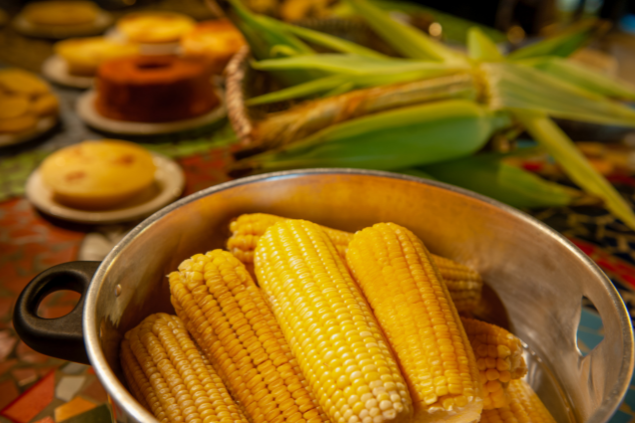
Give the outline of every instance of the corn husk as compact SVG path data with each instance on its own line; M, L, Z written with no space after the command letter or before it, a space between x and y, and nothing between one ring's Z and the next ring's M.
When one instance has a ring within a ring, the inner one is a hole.
M356 90L334 97L306 102L286 111L270 115L267 119L256 123L252 135L254 142L262 148L277 148L305 138L326 127L342 122L387 110L428 102L454 98L475 99L477 95L476 84L471 74L458 74L439 78L420 80L401 84Z
M447 100L426 104L406 107L366 116L330 126L301 141L283 147L275 151L264 153L239 162L233 167L234 171L269 171L286 169L316 167L348 167L387 170L440 162L470 155L482 148L495 131L510 124L509 116L504 113L494 113L468 100Z
M558 79L536 69L512 63L484 63L479 66L486 81L487 93L486 104L495 109L519 109L546 114L553 117L597 123L635 127L635 110L567 82Z
M518 208L558 207L571 205L584 197L583 192L548 181L534 174L505 162L506 154L486 153L429 166L422 167L420 170L438 180L468 189Z
M417 71L427 72L430 77L470 69L467 66L434 62L427 62L394 58L374 58L350 54L321 54L313 55L282 58L252 62L252 67L257 70L266 71L293 70L317 70L327 74L350 75L385 75Z
M392 19L388 13L365 0L346 0L346 2L352 6L354 10L362 16L375 32L379 34L392 48L406 57L427 61L436 61L448 63L454 63L463 64L467 62L461 54L454 51L420 31L410 26Z
M503 55L500 52L497 47L491 39L485 35L483 31L476 27L471 27L468 32L467 44L469 57L473 60L479 62L501 62L505 60Z
M580 151L558 126L544 114L522 110L517 110L513 113L534 139L536 139L563 168L565 172L574 182L587 191L603 199L608 209L630 227L635 229L635 215L628 204L606 179L593 168Z
M570 60L566 60L558 57L543 57L535 59L530 59L518 62L518 63L538 69L560 80L573 84L590 92L617 99L630 100L635 101L635 87L626 81L613 77L609 77Z
M507 60L513 61L543 56L550 56L567 57L590 41L602 27L601 23L598 19L592 18L578 22L556 35L515 50L506 56Z

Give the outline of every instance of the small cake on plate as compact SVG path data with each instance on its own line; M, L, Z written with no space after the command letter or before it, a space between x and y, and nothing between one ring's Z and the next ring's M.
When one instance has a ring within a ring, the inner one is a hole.
M125 44L102 37L89 37L87 38L77 38L69 39L57 42L54 46L55 53L61 57L67 65L68 71L71 75L84 76L94 76L99 65L108 60L121 57L136 55L139 51L139 46L132 44Z
M207 62L174 56L136 56L116 59L103 63L98 70L96 81L96 91L95 108L100 115L107 118L124 121L156 123L178 121L192 118L205 114L220 104L211 80L211 68Z
M181 39L181 45L183 52L186 56L201 57L211 62L214 73L221 74L227 64L233 55L245 44L245 40L239 30L227 19L220 19L202 22L198 24L190 31L183 35Z
M155 11L157 12L137 12L128 14L119 20L116 25L117 30L125 36L129 42L152 44L174 43L178 42L181 36L195 26L195 20L183 14L176 13Z
M56 115L58 111L58 100L50 91L49 86L35 75L27 71L15 68L0 69L0 134L17 134L26 132L34 129L41 118Z
M141 193L153 184L156 168L151 153L138 145L129 142L117 140L103 140L99 141L87 141L61 149L47 157L39 167L43 183L53 191L55 200L61 204L78 209L95 210L111 208Z
M87 1L45 1L30 3L25 6L22 12L24 19L31 24L35 25L50 26L64 26L87 25L96 21L100 10L95 3Z

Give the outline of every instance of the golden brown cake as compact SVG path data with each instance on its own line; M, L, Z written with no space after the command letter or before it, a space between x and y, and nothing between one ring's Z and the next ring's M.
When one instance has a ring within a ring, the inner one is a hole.
M31 3L26 5L22 12L25 20L34 25L57 26L68 26L90 24L96 20L100 9L93 2L85 1L45 1Z
M181 46L186 56L201 57L209 60L216 74L221 74L227 64L233 55L245 44L245 40L239 30L227 19L219 19L202 22L198 24L181 38Z
M130 56L138 54L139 50L138 46L133 44L124 44L102 37L89 37L87 38L77 38L69 39L58 42L54 46L55 53L62 57L67 64L69 73L73 75L86 76L94 76L99 65L104 61L120 57Z
M114 207L135 196L151 186L154 180L156 168L150 152L135 144L124 141L107 139L98 141L87 141L61 149L46 158L40 167L43 182L53 191L55 200L67 206L83 209L105 209Z
M15 68L0 69L0 134L19 134L33 129L41 118L57 114L59 105L58 100L50 91L49 86L35 75L27 71Z
M136 56L117 59L103 63L99 68L96 81L97 96L95 106L99 114L110 119L138 122L167 122L192 118L206 113L218 105L220 101L215 94L211 79L211 67L204 61L168 56Z
M117 22L116 29L126 36L128 40L132 42L153 44L178 42L181 36L195 26L195 21L191 18L185 15L169 12L137 12L126 15Z

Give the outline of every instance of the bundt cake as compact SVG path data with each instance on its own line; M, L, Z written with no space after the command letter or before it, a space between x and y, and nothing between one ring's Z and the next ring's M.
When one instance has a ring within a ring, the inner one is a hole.
M219 105L219 99L215 94L211 79L212 74L210 65L206 61L196 60L174 56L136 56L115 59L104 63L99 67L97 75L95 107L99 114L110 119L138 122L166 122L187 119L202 115Z

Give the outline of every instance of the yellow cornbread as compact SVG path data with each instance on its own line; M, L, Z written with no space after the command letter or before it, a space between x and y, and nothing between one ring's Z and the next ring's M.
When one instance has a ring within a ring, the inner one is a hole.
M87 1L48 1L44 2L38 2L27 4L23 10L24 18L30 23L38 25L63 26L89 24L95 21L98 15L99 9L95 3Z
M151 185L154 179L156 169L151 153L131 142L106 139L98 141L87 141L61 149L45 159L40 168L43 182L53 190L56 201L71 207L85 209L104 209L113 207L133 197Z
M57 97L51 93L48 85L31 72L16 68L0 69L0 135L7 134L22 134L35 129L40 119L58 114L59 104Z
M88 38L81 38L69 39L58 42L54 45L54 49L57 54L63 58L67 65L70 74L84 76L94 76L99 65L104 61L121 57L134 55L139 52L138 46L131 44L123 44L101 37L90 37Z
M210 61L216 74L221 74L232 56L246 43L240 31L227 19L223 19L211 20L198 23L192 30L183 35L180 42L183 51L186 56L202 57Z
M19 94L34 97L50 92L48 85L31 72L16 68L8 68L0 70L0 89L6 93L11 94Z
M169 12L140 12L129 14L120 19L116 24L117 30L124 34L131 42L155 44L177 42L181 36L195 26L195 21L191 18L185 15Z

